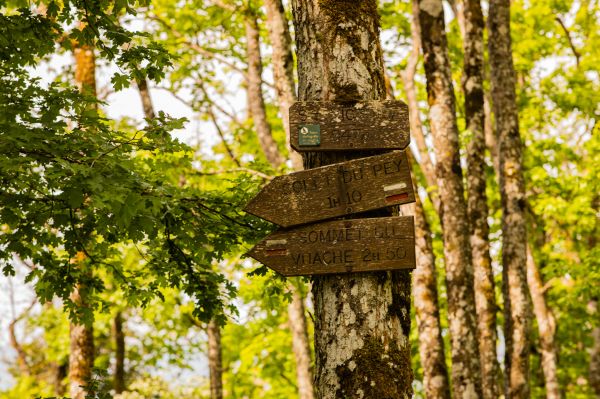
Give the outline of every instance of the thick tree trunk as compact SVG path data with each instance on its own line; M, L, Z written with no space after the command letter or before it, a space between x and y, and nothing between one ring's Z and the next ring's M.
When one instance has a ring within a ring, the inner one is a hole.
M208 343L208 355L210 378L210 383L211 399L223 399L222 368L221 332L220 327L214 320L211 320L208 325L207 329Z
M124 368L125 354L125 336L123 330L122 312L118 311L113 320L113 334L115 342L115 358L114 381L114 387L115 393L122 393L125 389L125 372Z
M86 395L85 389L82 387L88 384L91 377L94 360L93 326L71 322L70 327L70 344L69 371L70 397L73 399L83 399ZM75 80L78 87L81 92L91 96L96 96L95 61L94 49L89 46L77 46L74 51L75 61ZM79 284L71 295L73 302L80 307L88 307L86 300L87 292L87 287Z
M69 368L70 398L75 399L84 399L87 393L84 388L89 382L92 376L92 371L94 360L94 352L93 327L75 323L70 323L70 345ZM87 306L85 302L86 290L83 286L78 286L72 294L71 297L76 304L81 307Z
M346 397L359 398L408 398L412 396L412 373L410 361L410 273L406 271L334 275L314 278L313 283L315 314L316 389L318 398L329 399ZM385 98L385 86L376 1L372 0L351 3L339 0L293 0L293 8L298 56L299 100L328 101L353 101ZM326 153L307 153L304 159L307 169L371 154L362 152ZM372 214L389 214L386 209Z
M557 349L555 341L556 324L555 319L551 311L548 307L544 295L544 285L541 276L534 259L533 254L529 245L527 245L527 280L532 300L533 308L537 321L540 339L541 359L545 382L546 394L546 399L560 399L562 396L559 383L557 361L558 363Z
M525 212L526 201L522 165L522 145L519 131L518 114L515 89L515 75L512 58L510 30L510 0L491 0L489 7L489 54L491 70L491 91L498 138L499 175L502 205L503 269L503 291L504 301L506 353L505 360L506 381L505 394L507 398L529 398L529 362L531 305L528 291L526 273L526 246L527 242Z
M273 138L271 128L268 122L266 112L262 90L262 65L259 41L259 30L256 16L252 10L247 10L245 18L245 26L247 46L248 69L247 76L247 90L248 110L253 120L259 142L268 162L278 168L284 161Z
M431 130L434 137L438 185L440 189L441 210L446 268L446 279L448 295L448 316L450 324L452 359L452 382L453 396L457 398L478 398L482 396L475 299L473 287L474 281L469 238L469 229L460 162L458 130L455 115L455 101L446 41L442 0L420 0L419 18L422 31L421 36L427 82L427 89L430 107Z
M314 399L313 382L313 376L311 362L311 354L309 345L305 312L304 299L302 293L293 284L289 284L292 291L292 300L288 306L289 326L292 336L292 347L296 363L296 371L299 394L299 399Z
M294 63L291 45L291 38L288 21L285 14L285 10L281 0L265 0L264 3L266 8L267 26L272 46L272 63L273 67L274 81L278 99L280 112L286 133L286 142L292 164L294 170L302 170L302 156L290 147L289 117L289 108L297 100L294 77Z
M497 309L489 241L488 210L486 193L485 152L485 114L483 81L484 77L483 65L484 59L484 47L483 38L484 20L480 0L465 0L456 6L462 8L457 11L464 27L462 32L464 36L464 68L462 84L465 100L465 108L466 126L471 138L467 148L468 171L467 175L468 189L468 209L471 235L470 240L471 245L475 287L475 301L477 312L483 395L484 399L496 399L501 391L498 384L500 368L497 358L496 347L497 336L496 327L496 315Z
M142 104L144 115L146 119L155 119L155 114L151 97L148 85L147 79L141 79L136 82L137 86L138 86L138 90Z
M450 398L450 393L446 363L444 353L444 345L441 334L437 286L437 274L435 264L435 257L433 251L431 233L420 198L416 196L415 210L414 214L415 220L416 252L417 267L413 274L413 294L419 337L419 352L424 375L425 397L439 399Z

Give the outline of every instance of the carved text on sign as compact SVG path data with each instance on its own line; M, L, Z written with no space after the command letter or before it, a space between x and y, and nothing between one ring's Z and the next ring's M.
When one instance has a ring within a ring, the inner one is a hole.
M312 222L414 201L414 194L407 157L403 150L381 155L358 159L276 177L246 206L245 211L285 227Z
M403 102L392 100L349 103L327 102L296 102L290 109L290 123L291 145L297 151L330 151L356 149L403 149L410 143L408 115L408 108ZM315 130L311 131L306 128L309 126L319 126L318 137Z
M248 254L265 265L287 276L382 270L411 269L415 267L414 232L413 216L397 216L391 217L341 220L322 223L275 232L255 246Z

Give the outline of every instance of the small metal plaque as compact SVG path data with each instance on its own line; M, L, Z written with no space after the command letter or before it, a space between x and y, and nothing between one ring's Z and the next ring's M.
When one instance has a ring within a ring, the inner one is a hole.
M320 125L301 125L298 127L299 137L299 146L319 146L321 143L321 138Z

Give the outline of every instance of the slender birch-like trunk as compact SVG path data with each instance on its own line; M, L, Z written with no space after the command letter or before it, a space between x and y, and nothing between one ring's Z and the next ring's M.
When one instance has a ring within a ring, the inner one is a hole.
M210 385L211 399L223 399L223 391L222 376L223 372L222 367L221 329L214 319L208 323L207 331L208 341L208 356L210 379Z
M497 359L496 344L497 339L496 324L496 315L497 309L489 240L488 211L486 191L485 152L485 111L483 82L484 78L484 44L483 40L484 20L480 0L465 0L456 6L463 8L460 18L464 26L463 30L464 66L462 84L465 100L465 110L466 126L471 138L467 148L467 162L468 210L470 226L470 238L474 275L475 301L477 312L482 381L483 399L496 399L501 391L499 384L500 367Z
M311 399L315 398L313 386L313 372L311 362L311 355L307 329L304 301L304 298L300 290L294 286L294 282L289 284L292 294L292 299L288 307L289 326L292 337L292 347L296 364L296 372L299 395L299 399Z
M321 399L347 398L410 398L412 394L412 373L410 361L410 271L399 271L322 276L313 278L313 291L315 306L315 345L316 359L315 382L317 397ZM298 59L299 99L305 101L338 101L347 102L385 98L384 68L380 43L377 4L375 0L348 3L340 0L292 0ZM311 168L373 154L355 151L334 153L322 152L305 154L305 167ZM383 215L390 214L385 209L371 214Z
M73 399L84 399L87 393L82 386L87 385L92 375L92 371L94 362L94 351L93 326L82 324L75 322L70 322L69 387L70 397ZM93 47L85 45L78 45L74 50L75 62L75 81L80 92L93 96L96 96L95 57ZM88 307L86 299L88 294L88 288L80 283L75 288L71 296L72 301L79 307ZM84 267L82 262L80 266Z
M143 79L136 81L142 104L144 115L146 119L155 119L155 114L150 92L148 87L148 83L147 79Z
M545 380L546 396L547 399L558 399L562 398L558 377L558 362L557 349L555 341L556 323L551 310L547 305L544 295L544 284L529 244L527 246L527 278L529 289L531 294L533 309L537 321L540 340L541 362Z
M247 76L247 91L248 109L254 124L259 142L264 153L269 163L277 168L285 161L277 148L277 145L273 138L271 128L268 122L262 89L262 65L259 41L259 30L257 22L257 17L252 9L246 10L245 25L247 48L248 67Z
M435 266L435 256L433 252L431 231L420 199L417 195L414 207L417 269L413 272L413 297L415 308L417 326L419 333L419 350L424 377L424 389L427 398L450 398L449 382L440 322L437 285L437 274ZM412 0L411 34L412 40L412 47L407 62L407 66L402 75L404 87L408 101L411 136L420 138L419 151L421 160L420 164L429 186L437 186L435 179L435 170L425 143L423 129L420 117L414 80L420 52L420 28L418 18L418 0ZM439 198L428 189L428 193L437 211L439 208ZM416 181L413 175L416 193Z
M302 156L290 147L289 117L289 109L297 99L294 77L294 61L291 46L291 38L288 21L285 14L285 10L281 0L265 0L264 3L266 8L267 26L272 47L272 61L275 87L277 94L280 112L286 133L286 143L292 164L294 170L302 170Z
M489 32L489 55L491 71L491 92L498 139L499 174L502 208L502 227L503 247L502 251L503 271L504 325L506 346L505 367L505 395L509 398L528 398L530 394L529 383L529 370L531 307L527 284L527 264L526 245L527 241L525 211L526 202L522 161L522 144L519 132L518 111L516 102L515 75L513 64L510 31L510 0L491 0L489 6L488 28Z
M119 310L113 320L113 334L115 342L115 354L114 387L115 393L122 393L125 389L125 371L124 367L125 355L125 336L123 330L123 323L122 314Z
M457 398L481 398L482 394L475 299L473 287L474 281L469 235L469 228L460 161L458 132L455 114L455 101L445 31L443 6L441 0L419 0L419 16L430 112L431 129L434 139L437 175L440 196L446 270L446 280L448 296L448 314L451 338L452 368L451 372L453 396Z
M276 91L280 110L286 132L286 140L292 164L293 170L302 170L302 158L297 152L293 151L289 145L289 109L296 100L295 84L293 74L293 56L291 50L291 40L288 23L281 0L266 0L265 4L267 11L267 24L273 48L272 58ZM289 324L292 340L293 351L296 363L296 373L300 399L313 399L314 397L310 346L308 340L307 325L305 312L304 299L301 293L295 285L299 281L291 282L288 286L292 293L292 299L288 307L288 314ZM265 153L274 168L278 167L277 159L283 159L273 140L272 147ZM248 92L250 102L265 104L261 91ZM250 97L258 94L262 97L257 100ZM271 129L270 124L265 120L269 130ZM267 152L277 155L267 156Z
M416 253L417 268L413 273L413 298L415 306L416 319L419 335L419 352L423 369L425 394L427 398L450 399L450 391L446 363L444 353L444 345L441 333L437 286L437 274L435 266L435 257L433 251L431 233L420 198L416 196L414 217L415 221Z

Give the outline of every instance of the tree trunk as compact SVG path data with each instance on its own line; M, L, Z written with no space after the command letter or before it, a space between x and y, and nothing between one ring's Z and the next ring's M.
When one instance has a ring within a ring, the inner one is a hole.
M444 345L441 334L438 300L437 283L437 274L435 266L435 257L433 251L431 233L420 199L417 194L414 213L415 221L416 253L417 267L413 274L413 294L419 337L419 352L423 369L425 396L429 398L450 399L450 393L446 363L444 353Z
M515 75L512 58L510 30L510 0L491 0L489 7L489 54L491 70L491 89L498 141L498 152L500 172L499 178L503 213L502 218L503 258L503 285L506 351L505 362L506 380L505 395L509 398L529 398L529 367L531 307L526 278L526 246L527 242L525 212L526 201L522 165L522 146L519 130L515 88Z
M418 18L419 12L419 5L418 0L412 0L411 31L411 36L412 42L411 51L408 57L406 69L401 73L408 104L411 135L416 141L420 159L419 163L426 180L428 195L437 212L439 213L440 207L439 197L437 194L437 184L435 174L435 169L430 157L420 117L417 96L414 79L416 73L419 57L421 44L420 35L420 27Z
M141 79L136 82L140 96L142 104L144 115L146 119L155 119L155 114L151 97L150 92L148 87L148 83L147 79Z
M299 399L314 399L314 394L312 382L313 376L311 362L311 356L308 338L305 312L304 301L302 294L293 284L289 284L292 291L292 300L288 306L289 326L292 336L292 343L293 351L296 362L296 367L297 381L299 393Z
M555 342L555 336L556 326L555 319L544 298L544 285L541 276L534 259L533 254L529 245L527 245L527 280L532 300L533 308L537 321L540 339L541 359L545 382L546 394L546 398L551 399L560 399L562 396L558 379L557 356L557 348Z
M247 90L248 110L253 120L259 142L262 149L269 163L278 168L285 161L278 150L277 145L273 138L270 125L268 124L262 89L262 65L259 42L259 31L257 22L257 18L253 11L249 9L245 17L245 26L247 46L248 69L247 78Z
M123 392L125 389L125 372L124 368L125 352L125 337L123 331L123 325L122 314L119 310L113 320L113 332L115 343L115 359L114 382L114 389L116 394Z
M86 395L86 391L83 387L88 384L91 377L94 360L93 326L71 322L70 325L70 345L69 368L70 397L73 399L84 399ZM92 96L96 96L95 61L94 49L89 46L78 46L74 49L75 63L75 80L80 92ZM86 298L88 288L78 283L70 297L76 305L84 308L88 306ZM83 263L79 266L84 267Z
M591 316L597 320L592 324L596 325L591 334L593 341L592 347L590 353L589 376L589 383L597 398L600 398L600 326L598 326L600 313L598 310L598 300L592 300L589 306L591 309Z
M465 110L466 126L471 138L467 148L468 171L467 175L468 189L468 210L470 226L472 257L474 274L475 302L477 312L482 381L483 399L496 399L501 391L498 385L500 368L497 358L496 347L497 336L496 327L496 315L497 309L489 241L488 210L486 193L485 152L485 114L483 80L484 47L483 38L484 20L480 0L465 0L457 5L458 17L464 26L462 32L464 36L464 69L462 83L465 100Z
M274 81L278 99L280 112L286 133L286 143L292 164L294 170L302 170L302 156L290 147L289 117L289 109L297 99L296 94L294 76L294 63L291 45L291 39L288 21L285 14L285 10L281 0L265 0L264 2L266 7L267 25L272 46L272 63L273 67Z
M469 229L460 162L458 131L455 114L455 101L445 32L443 6L441 0L419 0L419 16L429 103L431 128L434 139L438 185L440 189L441 211L440 218L442 222L448 298L448 315L450 326L452 357L452 382L453 396L457 398L478 398L482 396L475 299L473 287L474 281L469 238Z
M450 398L448 375L445 358L444 344L441 334L435 261L432 244L431 231L420 199L417 194L414 208L416 247L416 257L417 267L413 274L413 295L419 339L419 350L424 377L424 386L426 397L431 398ZM411 135L418 138L418 146L421 159L420 165L425 176L428 187L428 194L435 208L439 210L439 198L430 191L431 187L437 187L435 172L424 138L424 134L420 117L414 80L420 52L420 28L418 18L418 0L412 0L411 34L412 40L412 47L407 62L407 66L402 75L403 82L408 102ZM413 174L413 181L417 192L416 181Z
M70 327L70 345L69 368L70 398L75 399L84 399L87 393L84 388L89 382L92 376L92 371L94 360L94 352L93 327L71 322ZM85 301L86 291L85 287L79 285L72 294L71 298L78 306L83 307L87 306Z
M211 320L208 325L207 329L208 341L208 355L210 378L210 383L211 399L222 399L223 395L222 374L223 374L222 365L221 335L220 326L213 320Z
M343 397L362 398L410 398L412 394L412 373L410 359L410 271L399 271L323 276L313 278L313 292L315 307L315 341L316 363L315 379L318 399L330 399ZM338 101L347 102L385 98L385 86L376 1L372 0L351 3L339 0L292 0L298 56L299 99L305 101ZM305 166L311 168L373 154L373 152L349 152L335 153L306 153L304 158ZM369 215L389 215L389 210L382 210Z

